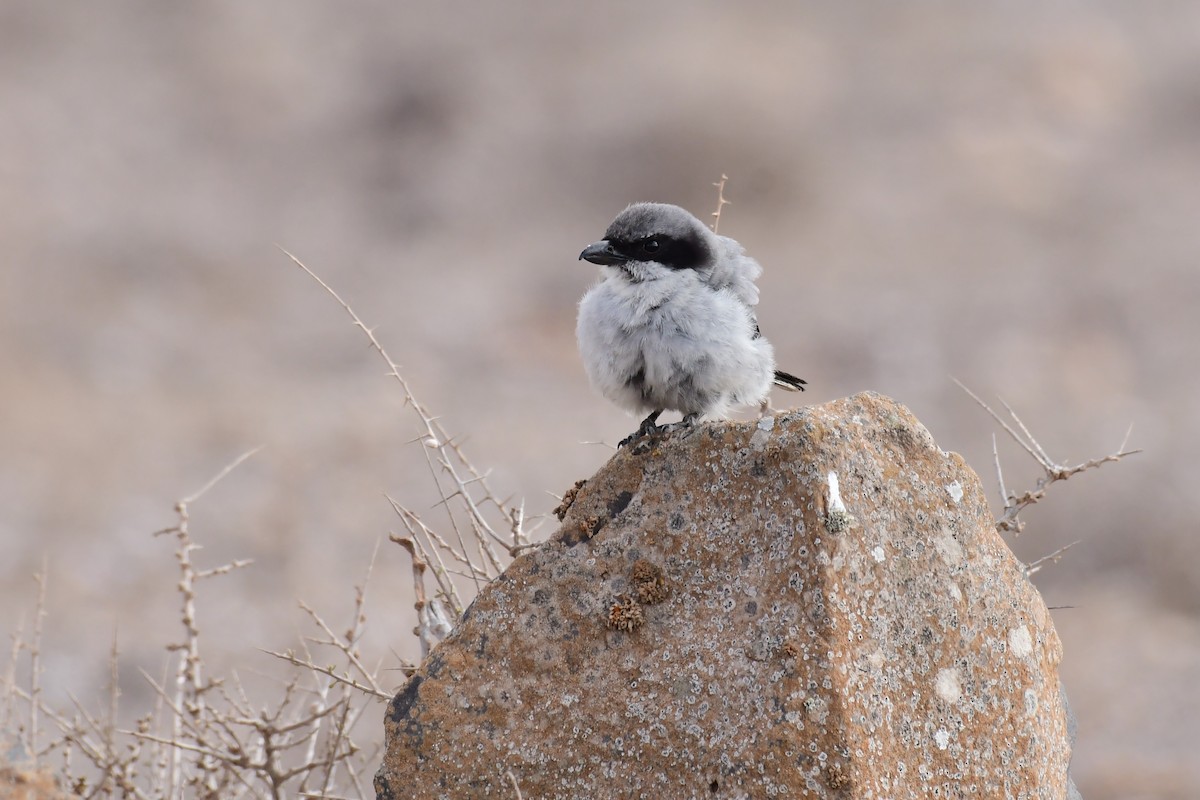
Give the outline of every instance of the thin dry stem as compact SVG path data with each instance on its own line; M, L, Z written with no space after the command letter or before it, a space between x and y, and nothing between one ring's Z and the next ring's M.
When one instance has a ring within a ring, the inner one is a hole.
M183 499L179 502L185 505L193 503L199 499L221 480L245 461L261 450L261 445L243 453L224 467L205 484L198 490L191 495Z
M1019 517L1021 511L1043 499L1049 486L1057 482L1067 480L1077 474L1141 452L1141 449L1125 450L1132 425L1117 451L1105 456L1093 459L1071 466L1062 465L1054 461L1043 448L1011 407L1001 399L1002 404L1021 433L1017 432L984 401L955 378L955 383L991 416L1013 440L1033 458L1043 469L1044 475L1036 481L1034 487L1019 494L1011 493L1005 488L994 436L993 451L1004 505L1002 513L995 525L999 531L1012 531L1018 534L1024 529L1024 523Z
M441 592L452 604L456 615L462 612L463 604L453 583L449 580L447 566L442 555L444 549L434 546L426 546L421 540L420 535L424 535L430 542L435 541L432 532L416 514L388 496L389 501L410 535L409 539L423 562L432 566L434 578ZM394 534L389 534L389 540L403 545L403 541Z
M61 751L64 761L63 775L76 795L100 798L194 797L199 798L288 797L315 787L321 796L342 787L353 787L360 797L367 796L360 774L369 770L374 753L364 753L350 737L369 703L390 698L378 682L379 669L365 667L357 649L366 625L365 603L373 558L362 585L356 588L352 621L341 637L313 609L303 606L319 633L306 641L335 649L343 666L319 667L302 639L307 659L290 658L291 669L280 700L260 709L249 699L236 671L226 676L206 675L198 615L200 579L219 577L249 562L235 561L213 568L199 568L193 557L200 548L190 533L189 502L213 488L216 478L191 497L176 503L177 524L156 534L173 533L180 579L177 584L183 639L166 647L170 655L161 680L140 671L154 693L153 708L130 728L120 727L119 654L116 633L110 653L110 689L107 703L97 715L72 696L70 716L49 707L41 695L40 664L35 659L28 690L12 685L7 698L27 703L32 718L48 719L58 731L54 739L37 727L38 738L28 739L34 757ZM15 685L16 663L23 652L40 653L40 624L34 628L32 645L19 636L14 642L10 684ZM45 578L40 576L40 603L44 606ZM227 474L244 456L217 475L217 479ZM83 758L77 769L72 753ZM27 739L36 728L26 725ZM300 685L311 678L312 688ZM51 738L41 747L41 737Z
M712 213L713 218L712 231L717 234L722 211L724 206L731 203L724 196L723 192L729 177L722 173L720 180L712 185L718 189L718 205L716 211Z
M511 769L508 769L505 774L512 784L517 800L522 800L522 794L519 785L515 776Z
M1051 553L1025 565L1022 569L1027 578L1038 572L1047 564L1053 564L1058 562L1064 553L1073 547L1081 543L1082 540L1075 540L1059 548Z
M396 380L403 393L405 405L412 408L418 416L421 432L409 442L418 445L439 499L432 507L443 509L450 531L444 536L424 521L421 516L391 497L386 497L410 536L402 538L392 534L391 539L405 547L412 561L415 604L420 622L417 629L424 653L443 636L454 619L445 622L437 597L443 598L455 619L465 607L456 586L455 576L470 580L474 594L504 570L505 563L496 547L502 548L509 560L530 544L523 502L515 505L495 495L487 483L488 473L477 470L462 450L461 441L448 435L437 416L432 415L418 400L397 366L373 331L329 284L294 256L281 248L287 257L331 296L352 320L353 325L365 335L373 351L387 364L388 376ZM426 568L431 568L438 590L433 599L426 596L423 581ZM503 523L493 523L493 508ZM465 569L454 569L456 563Z
M1004 481L1003 472L998 451L998 444L996 435L993 432L992 437L994 466L996 471L1000 494L1001 502L1007 504L1008 498L1008 492Z
M360 587L356 585L352 620L340 634L314 608L300 604L317 633L300 638L299 652L266 652L289 666L281 697L263 707L250 699L237 673L213 674L203 658L211 635L200 621L203 579L221 577L252 562L241 559L211 567L198 563L200 546L192 536L190 508L258 449L237 457L196 491L175 503L176 523L154 534L173 536L182 637L167 646L168 655L159 678L140 672L153 692L152 709L122 727L116 635L110 655L110 694L97 714L75 699L69 716L47 706L42 691L41 641L47 569L38 574L38 610L28 642L21 632L14 639L0 721L8 721L23 702L29 709L28 721L19 727L33 759L61 753L64 779L82 797L193 797L200 798L368 796L378 745L365 751L353 741L352 732L375 701L391 699L379 666L364 659L359 647L365 631L367 590L374 558ZM403 391L405 403L415 410L424 432L418 441L451 529L444 537L411 511L389 498L410 536L393 538L409 551L423 647L427 649L444 635L464 606L452 576L463 575L478 589L503 569L506 558L531 545L524 505L499 498L439 421L420 404L375 335L329 286L290 254L290 258L334 297L365 335ZM16 686L25 656L29 659L28 689ZM422 580L431 567L437 590L427 597ZM399 658L401 674L410 675L416 666ZM333 648L329 664L323 648Z
M48 578L48 559L44 556L41 569L34 577L38 587L38 594L34 619L34 628L32 641L29 649L30 655L30 718L29 727L30 755L33 769L38 767L37 752L37 744L39 740L39 713L42 708L41 691L42 668L41 663L41 646L44 620L46 615L46 586Z
M451 524L460 537L461 558L471 559L448 500L455 498L469 517L473 532L485 532L484 536L476 536L475 547L487 559L493 576L503 568L492 549L489 541L498 537L480 506L485 502L495 505L505 519L511 519L510 509L493 494L486 481L486 476L479 473L462 451L459 444L450 437L440 423L418 400L396 364L370 328L361 319L349 304L329 285L295 256L280 248L289 259L313 279L338 303L367 338L372 348L388 366L388 375L397 381L403 391L405 404L416 412L424 432L416 441L421 442L423 452L441 500L446 504ZM454 487L448 490L442 483L444 475ZM516 544L521 544L521 532L518 528ZM473 484L476 492L470 491Z
M17 672L23 645L24 614L18 619L16 631L12 634L10 657L1 689L3 693L0 697L0 731L9 731L15 711L15 707L17 680ZM12 744L8 742L3 742L6 746Z

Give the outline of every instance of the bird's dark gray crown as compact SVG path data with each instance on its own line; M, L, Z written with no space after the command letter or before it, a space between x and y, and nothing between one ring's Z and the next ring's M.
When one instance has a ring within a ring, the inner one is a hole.
M616 252L632 261L655 262L674 269L696 269L712 262L713 254L710 233L700 220L683 208L674 205L657 203L639 203L630 206L620 213L609 226L604 237Z

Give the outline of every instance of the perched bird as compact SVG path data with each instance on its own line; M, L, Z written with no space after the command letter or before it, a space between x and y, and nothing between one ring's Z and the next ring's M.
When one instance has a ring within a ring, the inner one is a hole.
M610 401L635 413L649 413L636 432L620 444L661 430L656 421L665 409L683 413L682 425L691 426L702 416L723 417L734 407L759 404L764 413L771 384L803 392L806 381L775 368L773 347L761 336L753 310L760 296L754 281L763 271L736 240L716 234L685 209L670 204L640 203L628 207L611 222L602 240L586 247L578 258L601 266L601 279L581 300L577 325L578 345L591 383Z

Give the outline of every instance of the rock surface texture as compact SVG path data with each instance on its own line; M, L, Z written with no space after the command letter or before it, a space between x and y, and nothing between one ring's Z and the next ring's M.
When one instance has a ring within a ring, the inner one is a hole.
M386 756L375 780L379 798L503 797L546 798L1071 798L1069 715L1056 673L1062 650L1046 606L997 532L977 476L956 454L942 452L911 413L891 400L870 393L749 423L712 423L624 448L577 492L552 540L519 558L477 597L450 637L438 646L390 705L386 719Z
M48 770L31 769L9 765L0 761L0 800L68 800L69 795L60 789L52 773ZM5 743L0 735L0 744Z

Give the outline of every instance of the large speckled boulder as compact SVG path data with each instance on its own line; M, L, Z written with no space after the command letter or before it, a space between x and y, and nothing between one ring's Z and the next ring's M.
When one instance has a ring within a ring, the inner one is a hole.
M749 423L710 423L622 450L576 493L554 538L516 561L477 597L451 636L439 645L393 701L386 718L386 756L375 780L379 798L517 797L513 779L525 798L982 798L1063 798L1075 796L1070 784L1068 714L1056 672L1062 649L1043 601L997 533L977 477L957 455L944 453L907 409L875 394L862 395Z

